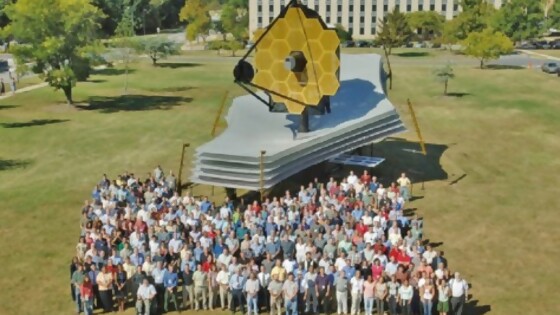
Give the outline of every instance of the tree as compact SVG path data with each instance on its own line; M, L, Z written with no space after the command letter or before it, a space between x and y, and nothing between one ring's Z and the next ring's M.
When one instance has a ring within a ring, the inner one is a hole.
M455 18L456 34L459 40L464 40L471 32L479 32L487 28L492 22L497 9L488 1L484 0L462 0L461 3L462 12Z
M247 3L243 1L237 0L230 0L225 4L223 5L220 19L221 19L222 26L225 32L231 33L236 40L244 40L248 38L248 12Z
M546 26L549 28L560 29L560 0L556 0L549 8L547 12Z
M447 96L448 86L448 82L455 77L452 66L448 63L446 65L436 69L434 72L434 76L435 75L437 80L444 83L444 95Z
M345 29L341 24L336 24L335 29L339 39L341 40L339 41L351 41L352 39L352 34Z
M456 19L446 21L443 25L443 29L441 35L438 40L441 45L446 46L451 50L451 45L455 44L459 42L459 37L461 36L460 27L460 22Z
M186 35L187 39L191 41L197 39L200 34L205 34L209 30L210 26L210 18L207 6L205 1L201 0L190 0L185 3L184 7L180 10L179 16L180 20L187 22Z
M393 75L389 57L391 54L392 48L401 46L407 42L412 34L405 15L399 11L399 9L395 7L391 13L387 14L386 19L379 19L380 27L380 31L378 35L378 42L382 45L387 63L388 69L388 76L390 80L389 88L392 89Z
M5 11L11 22L6 31L19 41L25 43L12 48L18 64L29 62L35 63L34 70L40 73L42 78L57 90L62 89L68 103L72 104L72 89L78 81L87 79L91 68L91 61L96 53L96 36L99 29L99 21L102 16L101 12L87 0L45 0L41 1L31 0L21 0L7 6Z
M133 38L132 38L135 34L135 21L133 15L133 8L128 7L123 15L122 19L115 29L116 37L113 41L117 52L125 67L125 81L124 92L126 95L128 88L128 83L129 65L132 60L133 54L135 47L135 42Z
M518 42L536 37L542 32L543 28L542 26L545 18L542 5L538 1L532 0L511 0L506 2L494 19L494 24L495 28L503 33L516 42Z
M237 51L243 48L243 44L240 42L236 40L234 40L230 41L224 42L223 47L223 49L227 49L231 51L231 56L234 57L236 52Z
M509 53L513 51L513 43L507 36L500 32L489 29L483 30L485 31L472 33L461 43L464 47L464 54L480 59L480 67L482 70L485 61L499 58L501 55Z
M140 53L141 52L147 54L152 61L153 65L156 65L158 60L166 58L171 55L175 55L179 54L180 50L179 44L161 37L154 37L140 40L137 46Z
M406 15L407 17L408 23L413 30L420 31L422 40L429 40L441 35L443 27L445 20L444 16L436 12L432 11L416 11L418 12L413 12Z

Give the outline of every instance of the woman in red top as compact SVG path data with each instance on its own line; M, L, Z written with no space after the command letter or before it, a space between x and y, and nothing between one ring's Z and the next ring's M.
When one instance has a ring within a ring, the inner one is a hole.
M84 280L80 287L80 293L83 304L84 311L85 315L92 315L93 313L93 286L91 281L88 275L84 275Z
M251 206L251 211L255 213L255 215L258 215L261 211L261 206L257 203L259 202L255 200Z
M208 273L211 269L214 264L214 257L211 253L204 262L203 264L202 262L202 271L206 273Z
M375 259L373 264L372 267L372 275L374 280L377 281L380 277L381 279L384 269L383 271L383 266L381 266L379 259Z

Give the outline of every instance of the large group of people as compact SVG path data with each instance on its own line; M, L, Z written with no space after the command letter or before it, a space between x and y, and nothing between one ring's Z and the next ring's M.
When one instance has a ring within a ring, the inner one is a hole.
M284 195L251 202L230 200L227 196L218 206L206 197L197 198L187 193L179 195L172 171L167 176L159 166L143 180L128 172L111 181L105 174L82 208L81 234L71 266L71 291L77 313L92 314L93 308L101 308L106 312L121 311L133 304L138 314L152 314L171 311L228 309L235 313L254 315L265 312L275 315L319 314L415 314L425 315L440 314L461 315L468 296L468 284L457 271L452 274L442 253L423 241L423 221L416 215L406 216L404 211L411 196L411 182L404 173L386 187L365 170L362 175L351 174L337 182L333 177L323 184L316 178L296 191L286 191Z

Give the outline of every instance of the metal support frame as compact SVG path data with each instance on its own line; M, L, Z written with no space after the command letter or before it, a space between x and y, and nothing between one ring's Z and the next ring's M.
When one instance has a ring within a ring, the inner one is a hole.
M407 99L407 102L413 122L415 126L416 131L421 149L422 154L426 157L427 153L424 141L421 132L420 128L414 109L410 99Z
M184 160L185 152L186 148L190 147L190 143L184 143L182 146L182 150L180 164L178 173L177 190L179 194L180 195L181 195L182 189L182 173L184 164Z
M260 178L259 189L260 199L263 200L264 200L264 159L266 152L265 150L261 150L260 153Z

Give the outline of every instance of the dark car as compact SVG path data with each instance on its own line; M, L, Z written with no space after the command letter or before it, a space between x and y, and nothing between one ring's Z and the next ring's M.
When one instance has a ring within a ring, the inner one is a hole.
M342 43L341 42L341 47L355 47L355 43L352 41L346 41Z
M530 50L537 49L537 46L535 44L529 43L525 43L518 46L519 49L523 49Z
M371 46L369 42L365 41L359 41L357 45L357 47L362 47L360 48L369 47Z
M551 42L551 49L560 49L560 40L556 40L556 41Z
M538 49L550 49L551 47L551 45L546 41L537 41L539 42L535 42L534 44L537 48Z
M543 72L548 73L559 73L559 67L558 63L554 62L547 62L543 64L541 68Z

